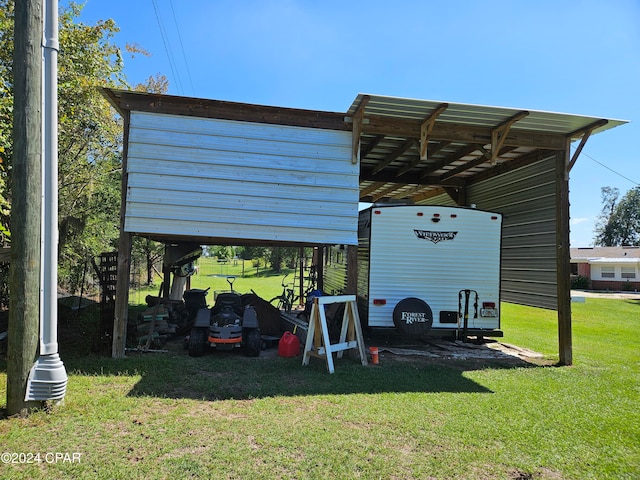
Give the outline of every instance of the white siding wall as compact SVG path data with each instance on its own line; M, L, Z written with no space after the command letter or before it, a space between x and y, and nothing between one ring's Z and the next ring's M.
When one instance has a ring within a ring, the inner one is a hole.
M351 132L136 112L131 112L127 163L128 185L125 230L134 233L245 240L295 242L311 244L327 243L357 244L358 195L359 165L351 162Z

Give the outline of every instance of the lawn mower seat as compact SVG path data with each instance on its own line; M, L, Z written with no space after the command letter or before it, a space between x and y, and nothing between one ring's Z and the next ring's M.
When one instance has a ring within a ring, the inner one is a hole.
M231 309L235 313L240 316L242 315L242 302L240 294L229 292L219 293L216 299L215 304L211 311L212 315L216 315L220 312Z

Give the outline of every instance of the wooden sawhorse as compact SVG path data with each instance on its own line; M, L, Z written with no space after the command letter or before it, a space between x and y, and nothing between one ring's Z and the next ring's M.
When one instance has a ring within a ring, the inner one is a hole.
M337 358L341 358L345 350L357 348L362 364L367 366L367 360L361 326L357 308L355 295L344 295L340 296L324 296L314 298L304 350L302 365L308 365L311 356L326 359L329 373L334 373L333 353L338 352ZM339 343L332 345L330 342L324 305L345 302L345 307Z

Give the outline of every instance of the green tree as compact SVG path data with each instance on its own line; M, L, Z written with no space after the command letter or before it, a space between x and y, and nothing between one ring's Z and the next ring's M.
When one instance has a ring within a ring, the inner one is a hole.
M214 246L211 251L213 255L219 259L229 259L232 255L232 251L231 247L225 246Z
M297 260L299 251L299 247L270 247L268 255L268 259L272 269L276 272L281 272L283 265L290 269L296 268Z
M602 209L600 214L596 223L594 243L601 246L614 246L614 226L611 220L615 212L616 204L620 193L618 188L610 187L601 187L601 193Z
M100 94L99 87L126 88L121 51L111 40L118 29L112 20L99 21L94 25L86 25L77 21L82 7L72 3L59 16L60 41L58 89L59 113L59 159L60 281L73 289L72 279L78 278L78 269L83 267L86 256L94 256L115 246L118 237L121 171L122 122Z
M13 112L13 84L12 79L13 75L12 68L13 42L13 26L14 10L13 3L6 0L0 0L0 7L0 242L5 245L10 242L10 194L9 190L10 184L9 173L13 150L12 130Z
M112 248L118 236L121 168L122 122L100 94L99 87L105 86L123 88L127 86L120 49L112 43L113 36L118 30L113 20L98 21L95 25L85 25L77 20L82 7L71 2L59 15L58 95L59 113L58 129L59 157L59 272L61 285L74 289L87 258ZM11 157L13 141L11 136L13 94L13 78L12 69L14 0L0 0L0 230L6 242L10 235L9 212L11 200Z
M640 185L628 191L618 203L619 193L619 189L608 187L602 187L602 193L603 209L596 226L594 244L601 246L620 246L624 245L635 246L640 246Z

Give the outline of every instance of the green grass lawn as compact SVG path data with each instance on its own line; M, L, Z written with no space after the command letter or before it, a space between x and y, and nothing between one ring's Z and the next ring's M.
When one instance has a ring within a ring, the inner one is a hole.
M220 263L212 257L201 257L198 261L198 272L190 278L191 289L204 289L211 288L207 298L210 306L214 301L213 292L229 290L229 284L226 277L232 276L236 278L233 284L235 290L241 293L249 293L252 289L261 297L268 300L281 294L283 289L282 285L283 279L288 286L294 282L294 270L285 268L280 273L275 273L272 269L262 266L255 268L250 260L232 260L226 263ZM132 289L130 293L130 304L144 304L146 295L158 295L159 283L156 285Z
M70 375L65 403L49 412L36 412L29 417L0 420L1 451L29 453L80 453L80 463L0 464L0 478L269 478L598 479L635 479L640 471L640 360L637 337L640 320L640 305L637 301L588 299L585 304L573 304L574 367L557 367L557 325L555 312L507 304L502 305L504 341L544 353L542 365L519 363L444 361L382 354L380 365L364 367L350 358L337 361L335 374L329 375L321 361L313 358L309 367L301 367L301 358L280 358L272 354L252 359L236 353L213 352L200 358L191 358L178 347L165 354L139 354L117 361L85 353L81 345L68 345L61 337L61 355ZM0 407L4 406L7 362L0 360Z

